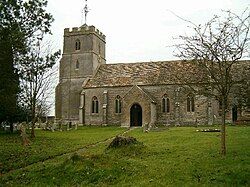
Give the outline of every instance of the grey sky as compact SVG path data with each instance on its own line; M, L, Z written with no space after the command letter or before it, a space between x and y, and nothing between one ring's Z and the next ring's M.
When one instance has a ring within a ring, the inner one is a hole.
M88 15L87 24L96 26L102 32L106 35L106 57L107 63L119 63L169 60L176 59L173 55L173 48L167 47L173 45L175 41L173 38L181 34L182 35L188 32L187 23L174 16L171 11L178 15L195 23L200 24L207 22L215 14L219 14L221 10L231 10L236 13L241 13L246 7L250 8L249 0L162 0L88 0L88 4L90 11ZM85 0L49 0L48 5L48 11L53 14L55 21L52 27L53 36L48 37L53 41L56 50L63 47L63 34L64 28L78 27L82 25L82 18L81 13L85 4ZM50 114L54 115L54 109L52 109Z
M248 0L173 0L88 0L88 5L90 9L88 16L87 24L96 26L102 32L106 35L106 51L107 63L130 62L146 61L169 60L174 59L172 51L168 46L174 43L173 37L183 34L187 31L187 24L172 14L171 11L180 16L190 20L196 23L204 23L215 14L219 14L221 10L231 10L237 13L242 12L246 7L250 8L250 4ZM49 0L48 11L52 13L55 19L52 29L53 34L52 39L57 47L62 49L63 41L63 32L64 28L69 28L81 26L82 19L81 12L85 4L85 0L73 0L69 1L55 0Z

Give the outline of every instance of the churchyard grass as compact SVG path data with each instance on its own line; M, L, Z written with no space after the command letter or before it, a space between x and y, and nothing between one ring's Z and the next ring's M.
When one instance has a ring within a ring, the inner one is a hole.
M126 129L115 127L84 127L77 131L59 132L51 133L53 132L38 131L36 139L29 147L23 148L14 140L18 138L14 135L9 135L8 139L1 136L1 153L6 151L5 156L13 153L15 149L20 153L22 149L27 149L31 152L27 155L27 159L36 160L35 163L24 168L15 170L14 164L8 164L8 162L15 162L19 167L23 167L22 163L19 159L25 158L17 154L15 159L9 156L12 160L4 159L1 155L1 167L5 169L0 181L0 185L17 185L19 184L33 186L109 186L111 185L118 186L198 186L202 185L209 186L250 186L250 126L229 126L227 129L227 155L224 157L220 155L220 132L197 132L195 127L173 127L166 130L143 133L141 128L130 130L126 135L135 137L141 144L134 145L116 149L106 149L110 141L108 141L80 150L79 149L85 145L100 141L115 136ZM52 158L37 163L40 154L47 158ZM43 151L39 151L39 146L42 146ZM6 164L12 167L11 169L4 166ZM2 141L7 146L3 148ZM8 145L12 151L8 152ZM61 155L57 153L68 153ZM50 155L60 155L55 157Z
M1 152L0 157L0 173L5 173L9 171L24 167L33 163L45 160L63 154L74 151L78 149L82 148L87 145L101 141L116 135L124 131L124 129L115 127L80 127L79 130L73 130L60 132L58 131L52 132L50 131L36 130L36 138L33 140L31 140L30 146L22 146L21 138L19 134L8 134L4 133L0 134L0 148Z

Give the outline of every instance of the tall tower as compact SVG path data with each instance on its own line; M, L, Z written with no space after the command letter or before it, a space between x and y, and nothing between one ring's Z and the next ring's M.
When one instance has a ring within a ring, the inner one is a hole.
M80 94L82 89L82 85L85 80L89 77L91 77L100 64L106 64L105 55L105 36L97 29L93 26L89 26L85 24L80 27L76 27L71 30L68 28L64 29L64 38L63 53L62 58L60 62L59 73L59 83L56 88L56 105L55 110L56 120L61 120L64 122L79 122L79 114Z

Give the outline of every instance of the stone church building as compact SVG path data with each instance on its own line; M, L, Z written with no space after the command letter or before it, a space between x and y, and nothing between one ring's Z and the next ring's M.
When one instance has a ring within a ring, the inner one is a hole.
M60 63L60 68L59 83L56 88L56 120L65 123L69 122L90 125L114 125L126 127L163 124L164 125L209 124L218 123L221 117L219 107L219 103L215 100L202 96L198 96L184 90L174 78L179 66L185 62L179 61L168 61L152 62L130 63L106 64L105 53L105 35L93 26L84 25L79 28L74 28L71 30L67 28L64 31L64 39L63 54ZM235 108L226 115L229 121L235 121L239 116L239 111Z

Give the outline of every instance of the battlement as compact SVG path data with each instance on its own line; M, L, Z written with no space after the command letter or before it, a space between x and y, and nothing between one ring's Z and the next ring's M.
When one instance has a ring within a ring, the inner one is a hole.
M101 32L93 26L89 26L85 24L80 27L73 27L72 29L68 28L65 28L64 31L64 36L78 35L83 34L89 34L91 33L96 35L101 38L101 39L105 41L106 36Z

